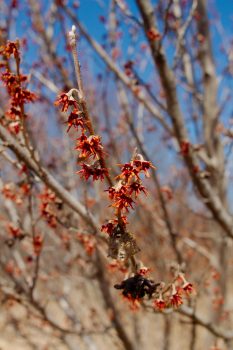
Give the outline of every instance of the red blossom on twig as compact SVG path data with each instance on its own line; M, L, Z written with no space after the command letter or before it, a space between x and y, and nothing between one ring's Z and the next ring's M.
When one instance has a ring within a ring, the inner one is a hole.
M82 134L77 140L77 145L75 149L79 150L80 152L80 158L86 158L91 157L95 158L98 157L99 153L101 153L103 149L100 138L99 136L92 135L88 137L86 135Z
M84 119L81 117L79 116L83 113L82 112L77 110L78 109L74 109L70 114L67 121L68 127L67 131L68 133L72 126L78 130L79 126L81 128L82 132L84 131L85 123Z
M99 164L94 163L93 165L89 165L84 163L81 164L82 169L80 171L76 172L81 175L81 177L85 178L85 180L88 180L91 176L93 180L93 181L100 180L102 181L108 173L108 170L105 168L101 168L98 161L96 162Z
M62 112L66 112L69 108L70 106L77 107L77 103L73 97L65 93L61 93L53 104L57 106L62 105Z
M172 295L170 297L170 305L175 308L178 308L181 304L182 306L183 302L180 290L177 290L174 284L172 284Z
M153 303L153 307L158 310L160 311L164 310L167 306L165 301L163 299L161 295L159 298L154 300Z
M6 45L0 47L0 54L6 56L6 58L10 58L11 55L14 55L15 58L19 58L20 57L18 43L14 42L8 41Z

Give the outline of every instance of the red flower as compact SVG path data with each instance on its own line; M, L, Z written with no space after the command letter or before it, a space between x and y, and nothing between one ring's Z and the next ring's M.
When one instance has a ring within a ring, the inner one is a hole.
M147 192L144 186L143 186L138 182L134 182L132 183L128 186L129 188L129 194L130 194L134 193L136 197L141 193L139 192L144 192L144 194L147 194Z
M116 178L123 178L127 183L129 179L129 178L133 176L137 176L138 178L138 172L134 167L132 163L126 163L126 165L125 163L121 169L121 174Z
M116 200L112 207L115 207L121 209L126 209L127 212L129 207L131 207L133 210L133 203L134 203L133 199L120 191L118 192L117 193Z
M150 161L146 161L142 158L143 159L135 159L133 162L133 163L136 168L138 172L142 172L145 173L145 174L148 178L149 176L148 170L151 168L155 168ZM137 155L140 156L142 155Z
M109 189L104 191L108 192L109 196L109 197L111 200L115 198L117 192L115 188L113 187L109 187Z
M0 49L0 53L1 55L5 55L8 59L13 54L15 58L20 56L19 55L18 46L16 42L10 42L9 40L5 46L1 46Z
M98 136L92 135L88 137L86 135L82 134L77 140L77 143L76 150L77 148L80 152L80 158L87 158L91 156L95 158L96 156L97 158L98 154L102 152L103 148L102 143L101 145L100 137Z
M184 274L182 273L180 273L178 277L183 283L182 287L180 288L180 292L182 292L182 291L186 293L186 295L189 295L193 293L194 289L192 284L186 280Z
M146 267L142 267L138 270L138 274L145 276L151 271L151 269Z
M67 131L68 133L72 126L78 129L79 126L84 132L84 127L85 123L83 118L80 117L80 114L82 114L82 112L77 110L78 109L74 109L70 114L67 121L68 127Z
M65 93L61 93L58 97L56 101L55 100L54 105L59 106L57 105L62 105L62 112L66 112L70 106L72 106L77 107L77 103L73 98L68 96L69 95Z
M110 235L112 234L117 225L119 225L119 223L118 219L112 219L114 220L109 220L107 223L102 225L101 230L103 232L105 232L109 234ZM123 215L124 216L121 216L120 220L122 226L123 224L124 228L128 223L127 221L127 217Z
M101 168L99 167L99 163L98 161L98 165L89 165L84 163L81 165L83 169L77 172L78 173L84 178L87 180L92 176L93 177L93 181L101 179L101 182L108 173L108 170L105 168Z
M7 70L1 75L1 79L5 84L5 86L10 87L15 84L18 84L19 82L23 82L27 80L27 76L23 75L18 76L12 73L8 70Z
M9 93L12 98L11 105L12 103L12 107L16 107L29 102L34 102L35 98L36 100L36 95L28 90L22 88L20 83L24 81L28 78L27 77L23 75L18 76L9 72L10 71L7 71L1 75L1 79L4 83L7 88L8 93ZM16 109L17 114L19 115L18 111Z
M111 235L113 231L116 226L116 223L112 222L114 221L110 221L107 223L102 225L101 230L102 232L106 232L107 234Z
M5 86L7 86L8 90L9 92L9 90L13 85L17 83L17 77L16 75L11 73L8 70L6 71L5 72L1 74L1 79Z
M154 300L153 304L154 308L155 308L160 311L164 310L166 307L166 303L162 298L162 296L160 297L159 298Z
M181 293L180 291L176 289L175 285L173 283L172 288L172 294L170 298L170 303L172 307L177 308L181 305L183 304L183 302L182 298Z
M25 90L23 89L19 86L17 86L14 90L11 95L12 97L12 106L14 106L16 107L26 103L33 102L36 100L36 96L35 94L30 92L29 90Z
M188 282L184 284L182 288L184 292L188 295L192 294L194 289L192 284Z
M121 209L126 209L126 211L128 211L128 207L131 207L133 210L133 205L132 205L134 202L132 198L128 195L127 190L127 186L123 185L120 184L122 183L118 183L117 186L113 187L111 187L107 190L109 194L109 198L114 201L113 202L112 206Z

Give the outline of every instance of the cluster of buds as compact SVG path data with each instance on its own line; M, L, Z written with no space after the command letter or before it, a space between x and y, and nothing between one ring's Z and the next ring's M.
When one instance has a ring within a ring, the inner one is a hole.
M44 217L50 227L55 228L57 224L56 216L55 213L55 209L54 204L57 204L57 199L55 195L51 190L46 188L39 196L41 202L40 205L40 212L42 216L43 217Z
M19 42L12 42L8 41L6 45L0 48L0 55L2 55L5 60L6 64L2 64L2 69L4 66L5 70L1 75L1 80L5 86L10 97L10 107L6 114L6 115L10 121L10 123L8 127L10 132L16 134L20 133L20 120L26 116L24 109L24 105L28 103L36 101L36 95L25 88L23 86L27 80L27 76L20 74L20 63ZM16 73L10 72L8 61L12 55L15 59L16 65Z

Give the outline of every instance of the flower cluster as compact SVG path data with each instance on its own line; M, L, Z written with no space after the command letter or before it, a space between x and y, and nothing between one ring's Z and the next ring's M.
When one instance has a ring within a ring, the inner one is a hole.
M165 309L166 308L177 308L183 304L183 298L184 296L188 297L194 292L194 288L192 284L186 280L183 273L179 273L177 277L173 283L168 287L162 284L159 290L158 296L156 298L153 302L153 305L155 309L161 311Z
M150 161L145 161L141 154L137 154L131 162L122 165L121 170L121 174L117 176L118 181L119 180L115 186L111 187L107 190L109 197L112 202L112 206L122 211L122 210L129 211L129 208L133 209L133 205L137 196L141 193L147 194L145 187L142 184L140 177L139 178L140 173L144 173L148 178L149 174L148 171L150 168L154 168Z
M77 140L77 144L75 149L76 149L80 152L78 157L86 159L91 157L96 158L98 158L98 155L102 152L103 148L101 141L99 136L91 135L88 137L84 134L82 134Z
M94 134L90 130L89 126L90 122L86 118L84 113L77 100L73 97L72 92L73 88L70 92L60 94L55 102L57 106L61 105L62 112L70 111L67 121L67 132L69 132L72 127L77 131L81 131L81 135L77 139L76 147L74 148L79 152L78 160L82 161L81 166L81 170L77 172L80 176L86 180L90 178L94 181L101 180L108 176L108 170L103 164L103 148L100 136Z
M194 288L192 284L186 281L183 273L179 273L171 284L165 284L164 282L160 282L156 283L152 280L145 276L149 273L149 269L145 267L140 268L134 276L127 278L120 283L115 285L114 288L122 290L122 295L127 298L131 306L137 300L139 306L143 298L147 296L150 300L152 297L152 304L154 309L158 311L162 311L167 308L171 308L175 309L179 307L183 304L184 297L188 297L194 292Z
M21 58L20 57L19 48L17 43L15 42L8 41L6 45L0 47L0 54L4 56L8 59L9 59L11 55L15 55L13 56L17 59Z
M1 75L1 79L3 83L6 87L8 92L11 97L11 108L10 113L14 112L17 116L21 112L16 108L24 104L32 102L36 99L36 96L28 90L21 87L22 82L25 82L28 78L24 75L19 75L12 73L8 70L7 70Z
M36 95L28 90L23 86L27 80L27 76L20 74L20 65L19 42L12 42L8 41L6 45L0 48L0 53L7 61L13 55L16 63L16 67L17 73L14 73L9 70L9 65L5 65L7 66L6 70L2 73L0 78L8 93L10 97L10 107L6 114L10 121L11 121L8 127L11 133L18 134L20 130L20 119L27 117L24 110L24 105L36 101Z
M57 222L54 207L54 203L55 205L57 200L55 194L50 190L46 188L43 193L42 192L39 196L41 202L40 205L40 210L41 214L45 219L50 227L55 228L57 224Z
M100 136L95 134L90 117L88 113L81 81L81 74L79 70L78 90L72 89L67 93L60 94L54 104L60 106L62 111L70 113L67 120L68 129L68 133L72 128L79 132L75 149L78 151L78 161L81 162L81 169L77 172L83 179L87 180L92 179L93 181L106 179L109 185L106 190L114 212L113 217L102 226L101 231L107 233L108 237L108 257L114 259L113 266L125 266L128 276L120 283L115 285L116 289L122 290L122 295L136 306L144 297L155 298L154 303L154 307L161 310L166 307L170 306L175 308L182 304L182 296L184 292L187 295L192 292L192 284L184 282L183 274L179 279L183 278L183 285L178 288L175 283L165 287L162 283L154 283L154 281L146 277L146 275L150 269L137 266L139 265L136 261L134 255L140 251L133 234L127 229L129 211L134 209L137 199L141 193L146 195L147 191L142 182L143 177L149 177L149 171L154 167L151 162L144 159L142 155L135 152L130 162L120 165L121 169L120 174L113 180L110 175L106 166L105 160L106 154L103 149ZM93 246L89 236L78 233L77 237L89 254L93 252ZM147 34L150 41L156 41L161 39L161 35L155 28L151 28ZM134 78L133 65L133 61L127 61L124 67L126 75L130 78ZM69 34L71 46L74 45L75 38L73 27ZM75 54L75 47L73 46L74 61L77 62L78 58ZM133 92L137 93L140 91L136 88ZM171 191L166 192L171 197ZM139 85L136 79L135 84Z
M62 112L64 112L68 111L69 108L73 106L73 107L77 108L78 105L76 100L71 96L65 93L61 93L53 104L57 106L62 105ZM78 114L77 115L78 117Z
M81 165L82 169L81 170L76 173L78 173L82 176L81 177L87 180L92 177L93 181L98 180L100 179L101 181L105 179L104 178L108 173L107 169L105 168L101 168L100 163L98 160L91 165L83 163Z

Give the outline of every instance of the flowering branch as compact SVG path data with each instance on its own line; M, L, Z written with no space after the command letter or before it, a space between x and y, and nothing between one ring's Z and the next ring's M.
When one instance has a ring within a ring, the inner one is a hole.
M148 268L140 268L134 257L134 255L140 251L133 234L129 232L127 228L128 220L127 216L130 210L134 210L134 206L140 193L148 194L145 188L142 184L141 175L149 178L149 170L154 168L151 162L145 160L141 154L138 154L136 150L130 162L121 165L121 173L115 178L116 183L112 180L106 167L105 157L106 155L99 135L95 134L88 111L84 93L79 60L78 57L76 43L76 27L72 26L69 36L74 62L78 86L78 89L72 89L67 93L61 93L55 102L55 106L60 104L63 112L70 111L68 119L68 132L72 127L82 134L77 139L76 149L79 153L78 159L84 161L81 165L82 169L78 173L87 181L90 177L94 181L106 179L110 186L107 190L111 206L114 210L114 218L110 220L102 226L102 231L107 233L109 237L108 246L108 256L119 261L123 261L127 265L130 261L132 277L127 278L120 284L115 285L115 289L123 289L122 294L134 304L141 301L147 295L150 299L154 293L158 296L153 305L161 310L167 307L178 307L183 303L182 298L182 294L186 292L186 286L180 287L174 284L184 275L177 273L175 277L174 283L167 285L163 283L155 283L144 276L148 272ZM165 295L165 300L161 306L162 295ZM192 290L192 285L188 283L190 293Z

